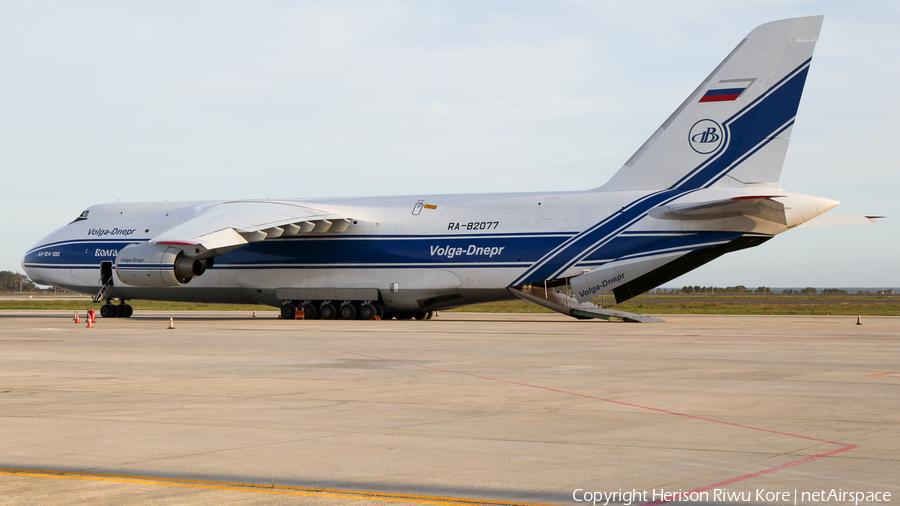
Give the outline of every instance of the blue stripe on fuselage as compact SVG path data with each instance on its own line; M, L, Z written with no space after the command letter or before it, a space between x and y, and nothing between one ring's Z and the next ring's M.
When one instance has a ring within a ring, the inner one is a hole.
M368 238L359 237L352 240L306 238L264 241L247 245L216 258L216 266L226 267L231 264L246 266L270 264L281 264L321 265L338 264L344 266L375 264L381 266L397 264L459 264L532 263L564 240L568 236L523 234L519 236L457 237L423 238L411 236L400 239L383 240L376 236Z
M656 254L668 250L687 248L712 242L728 242L742 236L744 232L734 232L722 231L720 232L687 232L672 236L656 235L620 234L607 243L604 247L585 257L582 262L595 262L605 259L617 259L641 253Z
M93 265L98 266L103 261L115 261L118 251L130 244L147 241L149 239L116 240L108 239L109 240L73 239L75 240L59 241L34 248L28 252L23 260L25 266L51 268L56 265L67 266L75 264L82 265Z
M564 248L558 249L553 256L549 255L538 264L536 268L531 269L513 283L515 285L532 283L554 278L560 275L565 270L595 251L635 222L643 217L649 209L673 200L689 192L682 190L668 190L648 195L617 212L579 236L568 241Z
M383 240L377 237L356 236L343 241L339 237L272 240L251 244L217 257L214 269L333 269L356 268L372 269L387 268L463 268L470 267L505 268L522 268L533 264L535 260L558 246L567 236L524 234L520 236L439 239L408 236ZM613 237L606 246L580 261L578 265L595 266L606 262L599 260L635 255L650 255L677 249L695 249L711 242L726 242L744 234L737 232L626 232ZM85 256L86 246L91 254L98 250L108 250L125 247L121 241L100 242L94 241L68 242L52 246L46 251L59 251L59 256L36 256L41 250L35 250L26 263L29 268L72 269L97 269L101 260L115 261L115 256ZM125 270L167 269L168 265L131 264L118 267ZM499 250L491 257L491 249ZM455 250L451 257L449 249Z
M220 256L215 259L216 267L228 268L234 266L253 268L269 265L290 266L377 266L381 267L398 266L483 265L528 266L569 237L574 233L522 233L459 237L437 236L358 236L298 237L268 240L249 244ZM129 244L142 241L100 241L84 239L58 242L36 248L27 254L24 260L26 266L49 268L84 268L108 260L115 261L116 256L104 253L117 252ZM128 268L147 268L132 265Z

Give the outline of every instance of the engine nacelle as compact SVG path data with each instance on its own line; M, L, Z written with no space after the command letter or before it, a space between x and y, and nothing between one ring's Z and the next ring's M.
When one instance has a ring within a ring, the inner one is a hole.
M185 257L182 250L168 246L160 246L148 243L131 244L120 250L116 258L115 267L117 276L121 281L130 286L153 287L179 286L187 284L190 280L203 274L207 268L212 266L213 259L198 260Z

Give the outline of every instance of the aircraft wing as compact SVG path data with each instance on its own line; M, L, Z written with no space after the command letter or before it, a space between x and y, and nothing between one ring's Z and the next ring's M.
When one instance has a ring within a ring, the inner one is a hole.
M195 216L171 228L150 240L152 244L196 247L191 256L204 255L209 252L218 254L245 244L271 238L283 237L306 233L343 232L351 223L351 218L287 201L228 201L206 207Z

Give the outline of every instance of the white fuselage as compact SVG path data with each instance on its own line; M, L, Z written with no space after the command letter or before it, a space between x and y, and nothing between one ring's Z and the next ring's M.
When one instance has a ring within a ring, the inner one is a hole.
M671 251L693 251L748 235L770 237L813 217L802 215L804 196L780 191L789 221L786 225L744 216L699 220L672 220L649 217L646 210L665 204L709 201L754 193L749 190L709 189L669 194L643 191L593 191L558 193L444 195L301 201L306 205L353 217L353 223L341 234L324 233L266 240L243 246L215 258L215 266L182 287L130 287L115 276L113 298L240 303L282 304L276 292L280 288L378 288L384 305L397 310L435 309L512 298L507 287L575 276L621 258ZM97 205L89 208L88 219L72 222L44 238L27 253L22 265L34 281L93 295L101 286L101 262L115 262L119 251L127 245L144 242L194 216L205 202L159 202Z

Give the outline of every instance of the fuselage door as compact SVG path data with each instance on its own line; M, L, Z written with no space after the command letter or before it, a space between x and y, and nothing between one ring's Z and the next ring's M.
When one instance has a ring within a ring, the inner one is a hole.
M100 276L101 286L104 286L112 280L113 272L113 265L112 261L102 261L100 265Z

